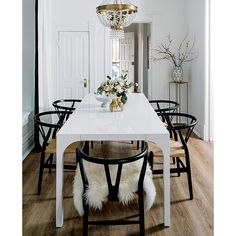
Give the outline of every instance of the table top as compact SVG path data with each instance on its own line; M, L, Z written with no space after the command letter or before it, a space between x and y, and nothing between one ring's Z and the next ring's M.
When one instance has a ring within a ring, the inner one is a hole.
M79 140L111 140L113 136L115 141L118 139L123 140L145 140L147 135L165 134L169 135L169 133L143 93L132 93L128 95L128 100L124 107L124 111L118 111L110 112L108 107L103 109L101 106L101 102L97 101L93 93L86 95L82 101L57 134L58 135L72 135L79 136Z

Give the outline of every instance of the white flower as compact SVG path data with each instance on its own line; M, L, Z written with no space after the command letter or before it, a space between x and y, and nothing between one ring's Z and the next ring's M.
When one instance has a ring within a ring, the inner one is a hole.
M127 71L123 71L121 75L121 76L110 79L102 82L97 91L98 94L102 94L104 91L107 96L117 96L117 94L126 93L127 93L129 88L133 86L133 83L129 83L127 76L127 75Z

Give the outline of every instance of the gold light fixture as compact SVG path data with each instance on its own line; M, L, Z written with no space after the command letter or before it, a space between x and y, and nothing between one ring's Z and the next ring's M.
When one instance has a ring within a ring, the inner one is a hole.
M105 0L96 9L97 14L102 24L106 27L110 27L111 30L110 35L112 39L115 39L124 38L124 27L126 27L130 25L133 21L136 15L137 11L137 6L131 4L129 0Z

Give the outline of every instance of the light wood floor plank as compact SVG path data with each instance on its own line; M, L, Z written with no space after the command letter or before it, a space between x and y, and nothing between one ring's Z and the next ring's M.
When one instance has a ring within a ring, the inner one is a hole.
M145 223L146 235L163 236L209 236L213 235L213 144L196 138L190 138L189 145L190 149L194 199L188 200L189 195L186 175L182 173L180 177L171 176L171 227L167 228L163 228L163 197L162 193L163 187L163 181L162 176L154 176L154 181L157 193L156 201L150 211L145 214ZM72 191L72 187L74 175L74 171L66 171L64 175L64 224L62 228L55 228L55 170L50 175L46 169L44 174L41 195L37 195L38 170L40 157L39 153L31 153L23 162L23 236L35 235L33 236L54 235L62 236L67 235L82 235L82 220L78 215L73 205ZM89 235L98 236L121 236L125 235L133 236L138 235L139 231L138 225L133 225L129 226L89 226ZM92 216L96 218L101 217L109 218L114 217L128 217L137 214L137 207L135 203L127 208L120 205L112 204L110 205L105 205L102 212L91 212ZM125 146L117 144L112 150L124 150L119 146ZM102 152L107 153L106 147ZM133 145L135 151L136 144Z

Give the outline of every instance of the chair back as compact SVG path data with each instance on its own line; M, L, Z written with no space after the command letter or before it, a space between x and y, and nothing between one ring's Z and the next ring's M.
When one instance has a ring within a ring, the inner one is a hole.
M50 138L55 138L56 136L57 131L60 129L66 120L66 117L72 113L73 112L65 111L49 111L45 112L39 113L35 115L34 120L36 124L39 128L39 131L41 135L43 140L42 147L42 151L45 151L47 145Z
M75 105L81 102L81 100L77 99L59 99L61 100L57 100L52 103L52 104L56 111L65 111L72 112L76 109ZM67 114L66 119L68 119L70 114L68 112L68 116Z
M192 133L194 128L197 123L197 121L196 117L193 116L188 114L182 113L167 113L160 115L163 116L167 123L167 129L168 129L170 133L170 137L172 137L177 141L180 139L185 150L186 148L187 150L187 143Z
M179 105L177 102L169 100L149 100L149 104L150 102L152 106L153 105L155 111L158 113L175 112L177 109Z
M74 111L75 109L76 104L80 103L82 101L78 99L59 99L61 100L57 100L52 103L52 104L54 107L56 111Z
M176 112L179 105L177 102L170 100L149 100L149 102L153 107L156 113L161 117L163 122L167 122L164 120L164 116L162 116L162 114L167 113L171 113Z
M146 142L145 142L142 147L143 147L140 153L136 155L129 157L122 157L118 159L106 158L108 159L97 157L92 157L84 153L83 147L79 146L78 147L76 151L77 160L79 163L80 170L83 184L83 193L85 193L89 187L89 183L85 168L84 167L83 160L85 160L92 163L100 165L103 165L104 167L105 174L108 187L108 200L111 201L118 201L118 198L119 188L122 172L123 165L129 163L132 165L131 163L140 160L142 157L143 159L138 182L138 192L143 191L143 182L146 171L147 164L148 158L148 146ZM114 165L118 166L114 185L112 184L111 175L109 168L110 165Z

